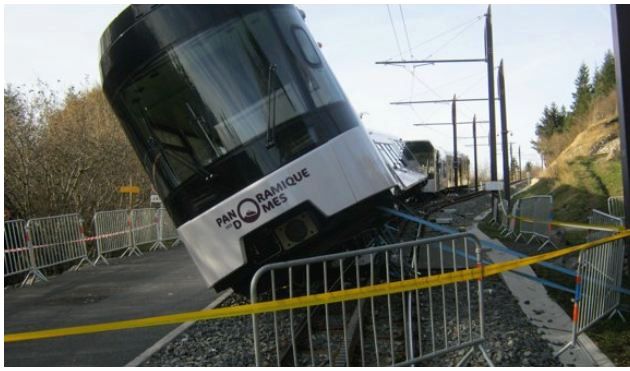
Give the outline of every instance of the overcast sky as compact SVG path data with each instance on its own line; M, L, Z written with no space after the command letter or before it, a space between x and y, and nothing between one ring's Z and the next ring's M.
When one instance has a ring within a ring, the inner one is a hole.
M396 37L404 59L483 58L483 30L486 5L402 5L406 34L400 7L380 5L299 5L307 14L307 24L316 40L323 44L323 52L357 112L367 112L363 121L371 129L392 134L407 139L429 139L446 151L452 151L451 127L417 127L413 123L450 122L450 106L445 104L406 106L392 106L390 102L400 100L429 100L450 98L455 94L462 98L481 98L487 96L485 63L460 63L416 67L413 73L400 67L376 65L376 61L400 59ZM544 106L554 101L569 106L578 67L583 62L592 68L602 61L605 51L613 48L609 7L602 5L517 6L497 5L492 7L496 67L502 58L505 64L508 124L515 150L521 144L524 163L529 160L540 161L528 142L534 138L534 128ZM98 68L98 41L103 30L125 5L6 5L4 11L4 29L5 83L33 85L38 78L61 90L69 86L101 83ZM469 121L475 112L480 120L487 119L487 103L461 103L458 108L458 120ZM461 139L458 148L472 156L471 140ZM480 164L488 164L488 147L480 147ZM462 125L458 128L460 136L472 136L471 127ZM479 125L479 133L487 133L487 125Z

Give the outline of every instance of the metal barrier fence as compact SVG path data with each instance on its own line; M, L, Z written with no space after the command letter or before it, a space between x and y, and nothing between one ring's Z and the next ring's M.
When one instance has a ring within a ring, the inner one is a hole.
M520 200L516 200L508 217L508 221L507 226L500 231L501 235L504 237L517 237L518 218L520 215Z
M78 260L79 262L71 268L77 270L85 261L93 265L101 261L109 264L104 255L118 251L124 250L122 257L133 254L142 255L138 245L152 243L149 251L166 248L165 241L175 240L173 244L178 242L176 228L165 209L135 209L130 211L124 210L102 211L96 212L92 220L95 236L86 238L83 232L82 222L78 214L71 214L31 219L27 223L23 220L6 221L4 225L5 243L5 277L27 273L22 285L46 279L42 269L51 267ZM88 259L87 244L90 240L96 243L96 257L93 263Z
M620 218L625 218L624 201L624 197L622 196L612 196L614 197L609 197L607 201L608 209L608 214Z
M543 196L534 196L520 199L520 217L536 220L542 222L531 222L520 219L519 228L519 234L516 238L517 242L521 237L531 236L527 243L529 244L535 239L544 241L542 245L538 248L538 251L542 250L546 245L550 244L555 248L557 248L551 240L549 235L550 229L550 224L546 223L553 219L551 214L553 202L552 196L547 195Z
M616 312L625 323L625 319L619 310L620 300L620 292L614 288L621 287L625 244L625 240L617 240L579 252L574 303L572 335L571 341L558 351L556 356L570 348L579 344L578 336L601 319L607 316L612 317ZM590 223L594 225L606 225L623 226L623 219L602 212L598 210L593 210ZM592 241L612 235L615 232L597 231L591 231L588 238Z
M125 250L123 256L133 253L141 255L140 251L134 245L132 241L131 219L127 210L113 210L111 211L102 211L96 212L93 218L93 223L96 236L97 256L94 262L96 265L100 260L108 264L105 254L121 250Z
M180 241L178 237L177 230L168 212L165 208L161 208L157 210L159 215L158 236L158 241L163 242L163 241L174 240L173 245L179 243Z
M4 221L4 277L6 277L17 274L29 272L30 268L30 256L26 238L25 230L26 222L23 220Z
M77 270L84 262L92 264L87 257L86 239L83 233L83 229L79 215L75 213L50 217L31 219L26 224L27 241L33 255L33 265L31 268L33 273L42 269L78 260L80 261L71 269Z
M498 201L498 207L499 211L497 216L499 220L491 221L494 224L498 224L500 230L504 230L507 229L509 221L508 207L508 201L501 198L499 203Z
M158 240L159 218L158 209L144 208L146 209L135 209L131 210L130 215L132 230L132 242L135 248L134 251L139 252L138 245L153 243L149 250L149 251L153 251L159 248L166 249L165 245L160 241Z
M476 348L480 350L488 364L492 364L483 346L484 336L483 294L482 280L472 282L465 281L395 294L378 296L276 312L252 315L256 366L318 366L322 365L341 366L414 365L446 353L469 348L458 364L466 362ZM288 297L329 293L333 291L364 288L376 285L444 273L448 263L454 271L482 265L480 242L472 234L462 233L399 243L328 255L266 265L257 271L251 282L251 302L270 301ZM424 264L431 266L432 249L438 249L440 270L423 270L418 267Z

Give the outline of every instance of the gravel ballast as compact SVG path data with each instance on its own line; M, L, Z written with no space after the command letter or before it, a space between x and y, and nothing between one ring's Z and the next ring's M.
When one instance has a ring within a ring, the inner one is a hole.
M553 357L551 348L520 308L518 303L500 277L496 276L484 279L485 340L483 345L494 364L498 366L563 366L560 362ZM251 316L239 317L198 322L150 357L142 366L255 366ZM454 218L454 226L468 226L479 212L489 206L490 197L483 196L458 205L449 206L449 216ZM274 365L275 358L271 356L274 351L269 343L274 336L269 315L261 316L263 356L267 365ZM422 362L421 366L454 366L469 349L463 349L444 354ZM247 303L248 299L232 294L221 306L237 305ZM477 349L470 358L468 365L475 366L483 366L487 364ZM377 321L377 333L388 334L388 321ZM287 326L288 318L285 312L279 315L280 326ZM456 325L449 319L447 326L449 334L456 330ZM440 300L434 300L434 309L437 313L442 311ZM396 343L403 343L402 331L396 330ZM373 333L367 320L365 324L365 333ZM454 304L447 300L447 311L452 311ZM386 311L387 306L379 306L376 311ZM370 339L365 335L367 349ZM281 343L288 343L289 339L281 339ZM384 339L378 342L389 342Z

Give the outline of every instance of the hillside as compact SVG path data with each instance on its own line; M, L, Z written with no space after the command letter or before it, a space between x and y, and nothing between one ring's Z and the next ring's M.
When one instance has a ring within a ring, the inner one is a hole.
M606 211L606 199L610 196L622 195L622 186L618 116L616 108L616 95L611 95L594 103L590 109L583 129L545 170L537 183L518 196L519 198L531 195L551 194L554 198L554 219L567 221L586 222L591 209L595 208Z

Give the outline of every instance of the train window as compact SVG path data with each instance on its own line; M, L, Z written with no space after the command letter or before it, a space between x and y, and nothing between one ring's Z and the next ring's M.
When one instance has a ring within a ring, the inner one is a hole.
M291 9L273 9L268 11L253 12L232 18L167 48L122 87L117 99L134 125L130 125L133 135L149 152L145 162L146 169L163 177L158 184L165 184L166 188L159 191L163 196L196 173L203 174L206 167L237 149L255 143L266 134L272 108L275 117L272 123L281 160L288 161L319 144L318 132L301 118L320 110L324 111L332 104L345 101L345 97L306 30L295 26L294 18L300 15ZM287 17L289 21L275 22L282 17Z

